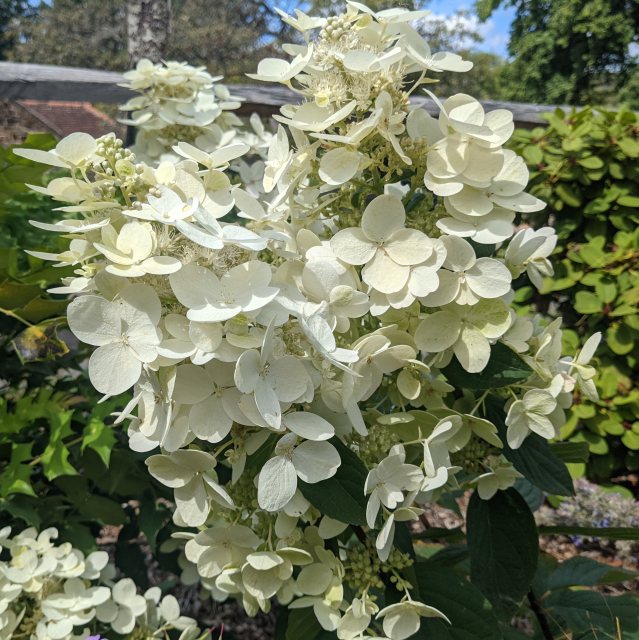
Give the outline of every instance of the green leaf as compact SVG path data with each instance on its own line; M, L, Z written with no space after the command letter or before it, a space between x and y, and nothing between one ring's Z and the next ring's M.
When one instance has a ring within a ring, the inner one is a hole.
M97 549L96 535L89 526L82 524L75 519L69 519L58 525L59 535L58 543L63 542L67 542L71 543L73 547L78 549L88 554Z
M108 467L112 450L116 440L112 429L108 426L100 419L93 417L87 424L83 431L83 437L81 445L82 453L87 447L96 452L106 467Z
M539 146L535 145L529 145L523 148L522 154L528 164L536 165L543 163L543 153Z
M476 491L471 497L467 513L467 536L471 567L471 580L495 606L500 605L503 598L518 602L528 592L536 571L539 550L537 529L533 515L523 497L513 487L505 491L499 491L489 500L482 500Z
M25 462L31 461L32 457L31 449L34 443L25 443L21 444L13 443L11 446L11 457L8 465L2 469L0 476L0 496L6 497L12 494L18 493L32 496L36 496L30 482L32 467Z
M527 379L532 373L531 369L512 349L499 342L491 347L491 356L484 370L477 374L471 374L465 371L455 358L447 367L442 369L442 373L446 376L448 382L456 387L477 390L483 390L507 386Z
M606 584L614 584L634 579L638 575L637 572L611 566L586 557L576 556L561 563L558 567L546 580L546 587L553 590L575 586L592 586Z
M620 197L619 197L617 201L619 205L628 207L635 208L639 207L639 197L630 195L625 195Z
M599 157L595 156L589 156L581 158L577 161L581 166L587 169L599 169L604 166L604 162Z
M15 494L8 499L0 498L0 512L6 512L12 516L14 527L16 523L15 520L23 520L28 526L32 526L39 530L41 527L41 516L37 507L41 506L41 501L36 498L35 501L31 496L25 497Z
M498 8L500 4L500 0L477 0L475 4L475 8L477 12L479 19L483 22L487 20L491 15L494 10Z
M621 439L621 440L625 447L634 451L639 450L639 434L635 433L632 431L625 431Z
M62 475L77 475L78 471L67 461L70 453L62 439L74 433L71 427L71 418L74 411L60 411L51 415L50 422L50 440L41 457L44 474L48 480L52 480Z
M595 285L595 289L596 295L600 298L602 302L607 304L612 302L616 297L618 292L617 287L613 282L607 281L602 280Z
M155 554L158 533L168 519L169 513L165 507L159 505L156 499L150 492L146 492L141 501L139 514L137 519L140 529L144 534L151 549Z
M322 630L312 607L290 610L288 613L288 622L283 640L312 640L317 637Z
M420 632L413 637L418 640L502 640L497 619L489 602L477 588L466 580L458 576L449 568L435 566L427 562L419 562L414 565L420 601L439 610L449 618L451 625L440 619L422 619Z
M619 322L611 325L606 332L606 340L607 344L614 353L618 355L625 355L629 353L633 350L635 342L634 339L634 332L623 323Z
M0 306L4 310L18 310L39 296L42 292L41 288L36 285L27 285L17 282L13 282L6 280L0 283Z
M588 291L580 291L576 293L574 307L577 312L584 314L600 313L602 309L602 302L595 294Z
M126 523L127 517L120 503L114 500L97 494L90 487L86 479L80 475L73 476L65 475L57 478L55 483L68 497L77 510L82 519L92 522L97 522L103 525L121 525Z
M335 476L326 480L312 484L299 481L298 485L305 498L323 514L345 523L356 525L366 525L366 510L367 500L363 490L368 472L358 456L338 439L334 438L329 441L337 448L342 462Z
M591 243L581 246L577 255L573 256L576 258L578 254L580 259L591 267L600 268L604 263L606 258L603 248L597 247L593 241Z
M531 511L535 512L543 505L545 498L543 491L531 483L525 478L518 478L515 483L514 487L520 494L523 497Z
M569 183L561 182L556 185L555 190L556 195L566 204L571 207L580 207L582 200L580 193Z
M558 458L564 462L572 463L587 462L589 458L590 454L588 443L584 442L561 442L557 443L552 443L549 445L552 453Z
M147 559L140 545L135 539L129 540L125 539L121 533L116 544L115 555L115 561L116 565L126 577L132 578L136 585L143 590L147 590L149 583L147 564Z
M503 401L495 396L489 396L486 400L486 417L497 427L499 435L504 445L503 454L513 465L522 474L533 484L546 492L557 495L573 495L574 491L572 479L563 461L554 455L547 441L536 434L530 434L518 449L512 449L508 446L506 437L507 429L504 420Z
M549 617L561 620L561 628L568 629L574 633L578 632L595 630L609 634L612 638L617 638L617 619L624 638L631 638L626 634L639 630L639 617L637 613L639 609L639 600L629 595L610 597L595 591L562 589L551 593L543 602L544 609L548 611Z
M639 145L633 138L625 137L617 140L617 144L623 153L628 156L635 158L635 157L639 157Z
M562 526L539 526L539 533L542 535L573 535L593 537L615 540L639 540L639 528L633 527L604 527L600 528L594 527Z

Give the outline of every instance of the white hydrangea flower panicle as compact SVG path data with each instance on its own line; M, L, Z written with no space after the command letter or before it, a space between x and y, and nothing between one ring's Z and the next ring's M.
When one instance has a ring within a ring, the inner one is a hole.
M92 630L106 636L113 634L142 634L146 637L158 636L173 630L189 630L194 639L200 632L194 620L181 615L179 605L173 596L166 595L160 602L160 589L150 590L144 596L138 593L135 583L128 577L114 583L115 568L109 562L108 554L101 550L86 555L69 543L55 544L58 531L52 527L39 532L33 528L28 528L14 536L8 528L3 531L3 547L8 551L9 559L0 561L0 636L7 639L25 637L35 640L61 640L84 637Z
M232 112L240 106L241 99L230 95L225 86L216 84L222 77L212 77L204 67L194 67L185 63L171 62L153 64L150 60L142 59L137 64L136 68L125 73L123 86L140 93L121 106L121 110L129 113L129 118L120 121L139 128L134 151L140 155L154 160L170 154L178 130L184 142L206 144L218 144L241 123Z
M91 383L104 395L130 394L117 422L126 421L130 447L145 456L149 473L173 492L175 526L185 529L171 543L183 547L182 563L190 584L199 579L215 599L238 598L249 615L270 610L272 599L287 607L312 609L322 628L346 640L368 637L407 638L418 632L422 619L450 614L418 601L409 569L417 560L401 546L413 523L424 519L424 505L468 489L487 501L514 485L523 471L505 455L510 447L527 456L528 439L556 439L576 395L595 398L593 358L599 337L593 336L575 357L562 357L561 318L547 322L515 312L513 287L527 278L538 289L552 273L553 229L515 228L544 204L525 192L529 176L523 161L505 146L513 132L513 116L503 108L488 112L474 97L459 93L442 102L435 96L439 74L468 71L472 65L452 52L433 52L410 23L424 15L399 8L376 12L350 1L342 15L315 18L300 11L282 18L301 35L298 43L282 46L290 60L264 59L251 78L290 86L302 100L282 106L272 135L254 118L249 138L234 127L234 100L203 70L176 63L142 63L125 79L143 94L126 105L142 130L134 152L113 136L63 139L55 151L22 155L69 172L40 189L78 219L37 225L71 239L68 251L37 255L75 270L54 292L74 295L67 314L71 331L93 350L87 366ZM95 608L98 618L125 633L141 620L191 632L172 601L152 590L141 595L120 581ZM39 589L43 575L53 570L34 548L45 540L25 544L25 564L8 571L16 590ZM426 83L437 114L434 118L415 99ZM66 579L89 580L69 559ZM394 589L392 602L382 598L387 589Z

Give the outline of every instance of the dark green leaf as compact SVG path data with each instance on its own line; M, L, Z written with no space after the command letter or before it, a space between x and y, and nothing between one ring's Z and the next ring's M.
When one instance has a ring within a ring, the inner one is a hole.
M479 373L473 374L467 373L455 358L448 366L442 369L442 373L446 376L448 382L456 387L477 390L484 390L507 386L525 380L531 375L532 371L528 366L513 350L501 343L497 343L491 347L491 356L485 369Z
M590 454L588 443L584 442L562 442L558 443L550 443L550 451L558 458L564 462L573 463L587 462Z
M27 497L15 494L7 499L0 498L0 513L5 512L11 515L15 525L15 520L23 520L28 526L32 526L37 529L41 529L41 517L37 507L41 502L31 499L31 496Z
M159 505L153 495L148 491L143 497L140 506L139 514L137 519L140 530L144 533L148 543L154 553L155 552L157 536L158 532L166 522L168 518L168 514L167 509Z
M288 615L288 620L284 640L312 640L318 636L322 629L315 615L312 606L306 608L289 610Z
M414 565L420 601L439 610L446 615L451 622L450 625L439 619L423 619L420 631L414 639L435 640L502 640L497 619L490 604L478 589L466 580L456 575L451 569L432 566L427 563L419 562Z
M147 561L143 551L135 539L131 540L126 540L118 539L115 552L115 563L125 576L132 578L138 587L144 590L148 588L149 582L147 568Z
M524 499L513 487L505 491L499 491L489 500L482 500L476 492L472 495L467 512L467 535L471 566L471 580L488 598L495 605L500 605L502 599L506 598L518 601L528 592L536 570L539 550L537 529L533 515Z
M518 449L512 449L508 446L506 436L507 428L504 421L503 401L495 396L489 396L486 401L486 417L496 425L500 437L504 444L503 452L505 456L519 472L523 474L532 484L549 493L557 495L572 495L574 491L572 479L564 463L558 457L553 454L547 441L534 433L529 435Z
M559 589L574 586L592 586L604 584L613 584L631 580L636 577L638 573L625 569L611 566L586 557L577 556L569 559L562 563L558 567L548 578L546 582L547 589Z
M514 487L524 499L532 512L537 511L544 502L545 497L543 491L531 483L525 478L518 478L515 483Z
M298 485L305 498L323 514L343 522L355 525L366 525L366 507L367 501L364 491L364 486L368 472L358 456L346 446L338 438L333 438L330 442L337 448L342 462L335 476L321 482L310 484L300 481Z
M562 628L575 632L598 630L600 638L604 633L613 638L617 638L617 619L624 638L632 638L627 634L639 630L639 601L636 597L628 595L610 597L594 591L562 589L551 593L542 603L552 620L560 619Z

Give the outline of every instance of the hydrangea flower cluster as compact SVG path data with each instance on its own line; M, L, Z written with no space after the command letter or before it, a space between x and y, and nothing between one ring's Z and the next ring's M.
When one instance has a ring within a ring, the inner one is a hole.
M240 134L253 148L254 152L266 148L269 138L257 114L251 120L252 132L241 132L243 122L232 112L240 107L242 99L231 94L226 86L219 83L221 76L213 77L204 68L173 61L154 64L149 59L141 59L134 69L124 74L125 82L121 86L140 93L119 108L129 113L129 117L120 122L138 128L135 144L132 149L140 159L152 161L175 158L172 148L176 141L196 144L198 148L210 151L229 142Z
M54 544L59 532L52 527L38 532L32 527L12 537L10 528L0 529L0 551L6 550L10 558L0 561L0 639L23 638L30 640L88 640L101 637L90 634L96 630L107 637L115 633L125 636L146 639L168 636L169 631L180 631L179 640L195 640L203 637L194 620L180 615L179 602L171 595L163 596L159 587L151 587L142 595L138 594L134 583L129 577L115 581L115 570L105 551L97 551L86 556L69 543Z
M547 325L514 313L512 280L525 273L536 287L553 270L549 258L556 242L552 229L514 231L516 214L541 209L543 203L525 192L528 174L523 160L502 147L513 131L512 114L502 108L486 114L479 101L462 93L439 103L437 119L410 103L410 96L445 72L466 72L472 65L453 53L432 53L410 22L424 14L397 9L377 13L353 1L345 13L327 18L283 16L302 35L303 43L283 47L293 60L264 59L253 78L285 84L301 96L301 104L282 106L278 130L269 142L259 188L247 185L241 172L228 171L251 147L235 138L212 149L199 138L176 141L172 161L144 162L112 135L96 140L81 132L65 138L50 152L17 150L23 156L69 170L70 176L55 179L42 191L63 202L62 211L83 213L82 219L42 226L72 238L68 252L39 255L76 269L55 292L77 294L68 309L69 327L80 340L95 347L87 368L94 387L107 396L133 391L118 420L129 420L130 447L146 454L150 474L175 491L175 523L197 530L183 532L184 552L216 599L238 597L249 614L270 610L272 597L291 608L312 608L322 627L344 640L373 636L401 640L418 632L421 618L446 616L414 596L409 569L413 559L396 546L396 531L422 515L422 506L455 489L474 488L487 500L521 476L503 454L504 446L519 447L532 432L546 439L555 437L576 391L594 398L592 358L600 336L592 337L578 356L562 358L560 320ZM502 434L485 409L488 398L501 402L507 428ZM339 507L346 474L351 498L364 513ZM495 378L510 366L518 374L487 387L477 381ZM388 604L383 591L392 588L398 597ZM364 474L360 486L353 482L355 468Z

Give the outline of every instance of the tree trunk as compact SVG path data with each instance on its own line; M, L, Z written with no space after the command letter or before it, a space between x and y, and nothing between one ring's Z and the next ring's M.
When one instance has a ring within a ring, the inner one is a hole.
M127 25L128 49L130 65L134 66L141 58L147 58L156 63L160 61L163 56L169 33L170 15L169 0L129 0L127 4Z

